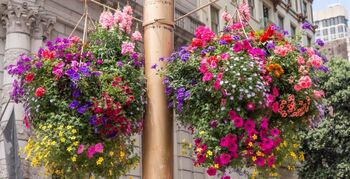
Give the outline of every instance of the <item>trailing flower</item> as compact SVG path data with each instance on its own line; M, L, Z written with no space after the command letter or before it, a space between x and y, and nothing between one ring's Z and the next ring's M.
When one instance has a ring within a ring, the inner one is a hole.
M230 171L243 172L253 177L258 176L265 177L278 175L277 169L282 166L289 166L292 170L298 162L304 160L299 150L299 131L307 129L309 121L318 111L316 106L321 100L323 92L318 88L315 74L323 72L325 59L317 50L311 47L303 47L295 40L289 39L274 26L270 26L264 31L254 31L241 22L232 23L229 15L225 12L222 17L226 20L227 26L223 32L216 35L205 27L199 27L195 32L195 37L188 46L181 47L179 51L173 53L170 57L160 59L168 62L166 68L158 69L154 67L164 79L165 91L169 98L169 107L174 107L178 115L178 119L182 125L192 130L194 137L194 144L192 150L194 165L207 168L207 174L211 176L220 175L226 179L230 178L228 175ZM244 4L239 7L241 12L248 20L247 9ZM287 143L295 144L293 148L288 147Z
M144 81L142 73L143 62L136 42L142 39L141 33L136 32L130 35L131 17L132 9L127 5L117 16L105 11L100 17L101 25L90 36L90 42L83 44L78 37L64 38L57 38L53 41L47 41L45 49L40 49L38 53L32 56L21 55L16 64L8 66L8 73L17 77L13 84L12 98L17 102L23 103L25 108L25 125L33 131L25 151L27 157L31 162L32 166L37 167L45 166L46 174L54 174L62 177L77 178L82 178L88 173L92 173L97 176L116 178L124 174L137 165L139 158L135 153L133 135L142 132L144 97ZM84 44L84 51L81 50Z

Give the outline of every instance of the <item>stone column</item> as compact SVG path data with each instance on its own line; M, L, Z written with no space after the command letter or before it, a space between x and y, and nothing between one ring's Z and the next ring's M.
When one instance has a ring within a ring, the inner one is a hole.
M0 96L2 96L2 88L3 80L4 64L3 66L4 60L5 47L6 37L6 31L5 27L1 22L0 25ZM0 20L2 15L0 13ZM1 108L1 102L0 104L0 110Z
M32 53L36 54L37 52L44 44L43 42L50 37L51 30L52 30L56 21L56 18L52 17L45 12L45 10L41 9L39 11L38 17L37 17L32 30L31 45L31 53Z
M25 146L28 135L23 123L24 112L22 104L15 104L12 100L5 110L5 106L10 96L12 89L12 83L14 79L4 70L2 89L2 111L4 111L4 116L1 122L1 129L5 129L10 131L13 134L6 138L6 131L0 138L0 167L1 165L0 174L0 178L13 178L14 176L19 177L23 175L24 178L28 178L29 170L27 162L24 161L24 156L20 156L20 162L14 163L15 159L7 159L10 153L12 158L18 158L19 148L23 148ZM15 4L8 0L6 11L5 9L3 20L6 22L6 38L4 58L4 67L15 63L18 56L24 53L28 53L31 49L30 34L31 27L37 13L25 3L21 4Z

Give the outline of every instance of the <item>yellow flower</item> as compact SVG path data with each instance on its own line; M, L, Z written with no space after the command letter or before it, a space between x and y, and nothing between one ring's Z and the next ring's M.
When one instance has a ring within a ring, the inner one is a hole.
M72 148L70 145L66 150L69 152L73 149Z
M251 137L255 140L257 139L257 135L255 134Z
M200 130L199 135L204 135L205 133L205 131L201 131Z
M77 131L76 129L72 129L72 133L74 134L78 132Z
M56 143L56 141L52 141L51 144L51 145L55 145Z
M300 161L304 161L305 159L304 158L304 154L305 153L301 152L299 157Z
M63 135L63 131L60 131L59 133L59 137L62 137Z
M199 148L196 149L197 152L201 153L203 149L199 147Z
M257 160L258 159L254 156L253 155L252 160L253 162Z
M65 142L67 140L65 138L61 138L60 140L61 142Z
M287 147L288 144L287 141L284 141L283 144L284 147Z
M215 164L214 167L214 168L218 169L219 168L219 164Z
M256 153L257 156L264 156L264 154L262 152L258 151Z
M252 174L252 177L256 177L257 175L257 170L255 168Z
M76 140L73 144L74 146L78 146L79 142L77 141Z
M249 147L253 147L253 143L251 142L249 142L248 145Z
M113 174L112 170L109 170L109 175L112 176Z
M65 128L69 129L72 129L72 126L69 125Z
M297 157L295 153L294 152L290 152L291 157L295 160L297 159Z
M125 155L126 154L122 151L120 151L120 156L122 159Z
M131 177L130 175L129 179L133 179L132 175Z
M208 150L207 153L207 155L212 156L213 152L212 154L212 151Z
M293 144L294 149L295 148L297 148L301 145L297 144Z
M74 156L70 158L72 159L71 160L74 162L76 161L76 157Z
M114 152L112 151L110 151L109 154L111 157L114 156Z
M77 139L76 138L76 136L69 137L73 140Z
M97 165L103 164L101 163L104 161L103 157L99 157L99 158L96 162Z

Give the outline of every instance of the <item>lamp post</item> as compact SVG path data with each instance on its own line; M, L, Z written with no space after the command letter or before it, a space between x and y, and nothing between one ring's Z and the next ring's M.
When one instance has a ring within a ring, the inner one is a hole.
M165 62L159 62L159 58L169 56L173 50L174 24L174 0L144 0L144 20L143 24L144 28L145 69L145 72L147 80L147 97L146 116L144 126L142 153L142 175L144 179L173 179L173 120L171 116L171 112L168 108L167 99L162 82L162 78L156 75L156 70L150 68L155 64L159 64L158 68L163 67Z

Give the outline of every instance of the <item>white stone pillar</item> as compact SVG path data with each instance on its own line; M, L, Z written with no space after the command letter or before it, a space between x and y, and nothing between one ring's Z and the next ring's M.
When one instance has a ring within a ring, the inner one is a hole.
M3 80L4 64L3 66L4 62L5 45L6 39L6 30L4 26L0 23L0 96L2 96L2 88ZM1 108L1 102L0 104L0 110ZM1 20L1 16L0 14L0 18Z
M43 43L46 37L47 40L50 36L51 31L56 21L56 18L49 16L51 15L46 14L44 10L40 10L43 12L39 12L39 14L35 21L33 29L31 35L32 33L31 42L31 53L35 54L39 51L38 50L45 44Z
M9 147L9 141L6 142L4 135L0 135L0 178L12 178L8 177L22 173L24 178L28 178L29 170L29 165L24 160L24 156L20 156L20 168L14 166L12 160L6 160L6 153L15 152L16 156L20 148L25 146L28 136L28 134L23 124L24 112L22 104L15 104L12 100L5 110L5 106L10 96L12 89L12 83L14 78L9 75L5 69L3 76L2 93L2 111L4 111L4 117L2 118L1 125L2 131L9 124L9 120L12 114L14 118L15 132L13 135L17 141L13 140L14 142L18 142L19 148L14 147L16 146ZM36 12L25 4L13 4L10 0L7 5L7 8L4 13L4 19L6 23L6 37L5 50L3 64L5 67L11 64L15 64L19 55L30 52L31 47L30 32L32 24L35 20Z

